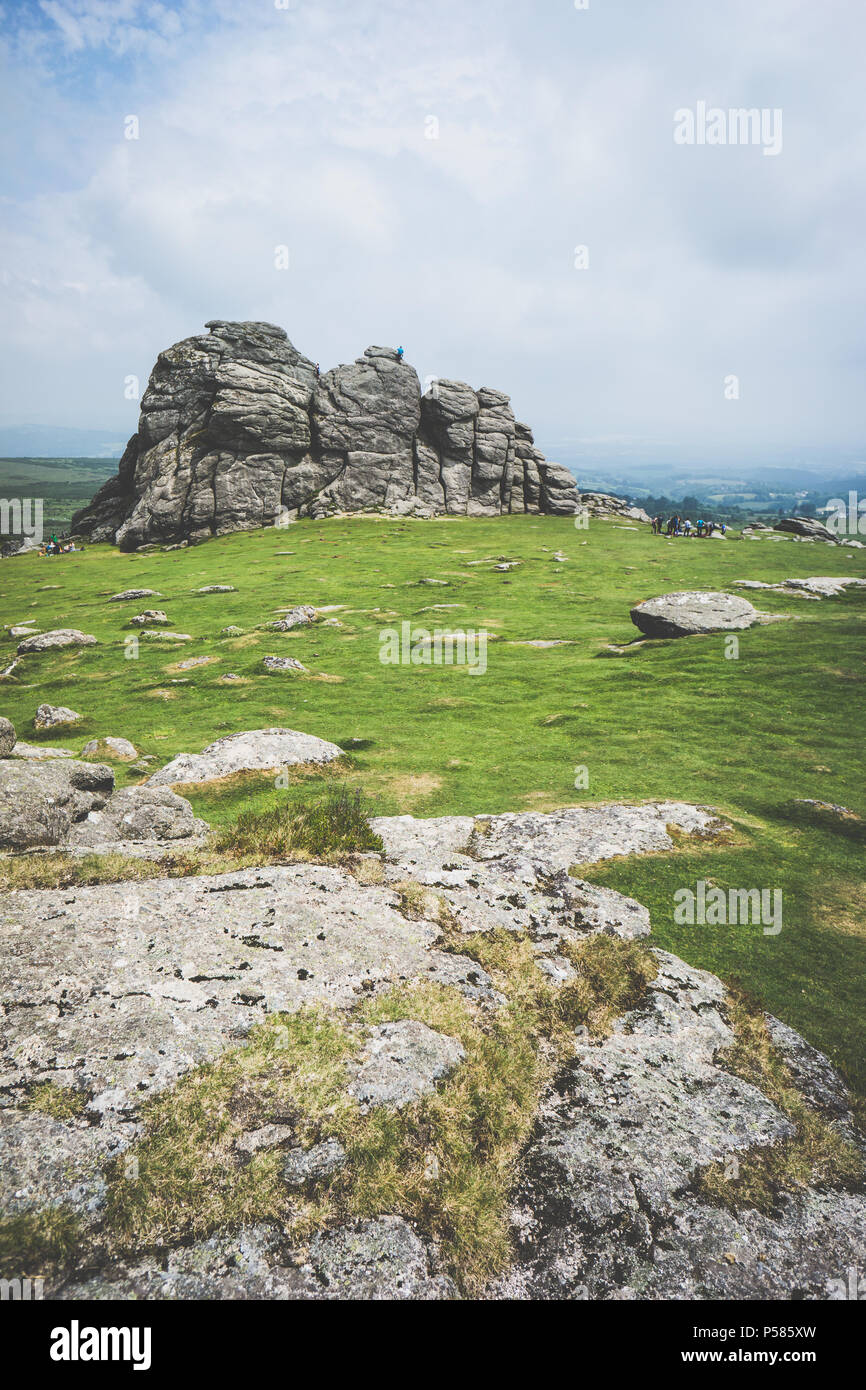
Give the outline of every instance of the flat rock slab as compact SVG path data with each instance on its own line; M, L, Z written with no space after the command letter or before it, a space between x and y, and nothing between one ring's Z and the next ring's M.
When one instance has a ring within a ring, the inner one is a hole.
M200 754L181 754L149 778L150 785L163 785L211 781L242 771L263 771L306 763L327 763L345 755L344 751L336 745L310 735L284 728L274 727L232 734L209 745Z
M442 1034L415 1020L384 1023L371 1030L364 1052L362 1063L348 1089L363 1104L369 1106L388 1105L399 1109L433 1091L436 1081L447 1075L466 1058L464 1049L458 1040Z
M9 756L15 758L40 761L74 757L73 753L69 750L51 747L40 744L31 744L20 740L15 743Z
M58 629L32 636L19 643L17 650L19 655L42 652L46 650L78 646L90 646L95 645L97 641L96 637L74 629Z
M382 836L387 858L409 869L435 870L449 866L464 867L474 861L539 862L547 872L569 869L572 865L596 862L621 854L658 852L675 848L666 826L671 825L688 834L712 837L723 827L713 810L678 802L658 802L633 806L610 803L562 808L548 814L531 812L471 817L463 816L441 817L424 820L408 816L375 818L370 824Z
M720 631L747 629L759 621L761 616L751 603L740 597L722 592L702 591L682 591L664 595L641 603L631 609L631 618L640 631L652 638L668 638Z
M857 578L841 576L814 576L810 577L788 579L778 583L749 580L734 581L736 587L748 589L767 590L791 594L805 598L816 599L835 596L846 591L849 587L860 588L866 587L866 580Z
M297 659L290 657L280 657L270 655L263 657L263 664L268 670L298 674L307 674L307 668Z

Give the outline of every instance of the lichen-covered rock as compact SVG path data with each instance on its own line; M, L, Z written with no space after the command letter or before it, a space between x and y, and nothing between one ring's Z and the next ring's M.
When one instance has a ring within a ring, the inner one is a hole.
M747 629L759 621L761 615L746 599L723 592L701 591L684 591L668 594L642 602L631 609L631 619L643 634L652 638L670 638L705 633Z
M30 760L10 758L0 763L0 847L18 849L40 846L54 846L64 842L72 826L105 805L114 787L114 772L105 765L71 759Z
M336 512L384 509L399 515L467 514L494 515L514 510L569 514L577 509L576 484L570 470L544 460L527 425L516 423L506 394L441 379L422 397L417 372L392 348L371 346L354 362L317 375L313 363L296 350L282 329L266 323L214 321L207 325L211 332L184 340L160 354L143 397L138 430L128 444L117 473L71 521L74 530L95 540L111 540L127 551L156 541L183 542L265 525L302 513L317 517Z
M141 613L134 616L129 620L129 626L144 627L150 625L162 625L167 626L170 620L163 610L146 610Z

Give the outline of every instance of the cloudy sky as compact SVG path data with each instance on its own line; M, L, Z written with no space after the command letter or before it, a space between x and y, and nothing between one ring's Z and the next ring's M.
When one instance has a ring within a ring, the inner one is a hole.
M864 87L866 9L860 0L583 0L124 0L9 0L1 5L4 180L0 205L0 424L35 423L134 431L138 405L123 395L127 376L146 378L157 352L215 317L270 320L324 367L355 358L368 343L401 344L421 376L443 375L504 389L546 450L619 445L631 452L720 450L733 461L818 448L863 458L864 279ZM781 111L781 151L767 154L759 143L676 143L674 114L699 105ZM277 247L288 247L288 269L275 264Z

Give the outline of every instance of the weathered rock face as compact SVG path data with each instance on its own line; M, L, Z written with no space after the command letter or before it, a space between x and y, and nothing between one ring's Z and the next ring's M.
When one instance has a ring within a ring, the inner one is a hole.
M751 603L740 597L722 592L702 591L684 591L665 595L640 603L631 609L631 619L643 634L652 638L667 638L722 631L747 629L759 621L761 616Z
M0 757L6 758L11 754L16 742L16 734L14 726L10 720L4 716L0 716Z
M217 320L209 322L210 333L186 339L160 354L143 397L138 432L130 439L116 475L72 521L72 529L97 541L114 541L126 551L154 541L179 542L268 525L291 513L324 516L334 512L385 509L400 513L494 515L512 511L571 513L577 509L576 483L569 470L546 461L534 444L531 429L515 420L506 394L442 379L423 397L416 371L391 348L370 346L358 360L317 376L314 364L296 350L282 329L266 323L233 323Z

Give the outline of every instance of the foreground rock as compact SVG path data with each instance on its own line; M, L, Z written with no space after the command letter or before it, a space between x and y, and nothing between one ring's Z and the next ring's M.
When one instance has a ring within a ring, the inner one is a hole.
M103 808L91 810L86 817L71 827L66 843L73 848L101 848L123 842L175 842L206 834L207 823L195 817L190 803L167 788L141 786L116 790Z
M171 1253L165 1266L145 1262L115 1271L113 1275L66 1287L58 1296L64 1299L148 1300L157 1299L368 1300L439 1300L459 1297L453 1282L439 1271L437 1255L415 1232L409 1223L397 1216L387 1215L314 1237L303 1253L293 1248L277 1230L264 1226L253 1227L231 1237L218 1237Z
M195 818L189 803L166 788L135 787L114 791L114 771L103 763L66 758L32 758L20 755L0 762L0 848L18 850L43 847L100 847L122 841L168 841L204 834L207 824Z
M727 593L706 591L684 591L664 595L642 602L631 609L631 619L643 634L652 638L670 638L711 632L747 629L760 620L760 614L747 600Z
M95 645L97 641L95 636L86 634L74 629L59 629L29 637L19 643L17 650L19 655L41 652L46 650L76 646L88 646Z
M6 758L11 754L16 742L16 734L14 726L10 720L4 716L0 716L0 758Z
M128 443L117 473L72 520L72 530L96 540L114 541L126 551L153 542L199 541L213 535L272 524L300 513L315 516L380 508L401 515L465 514L496 515L507 512L574 513L578 499L575 481L568 469L547 461L535 446L530 428L515 420L506 394L441 378L423 398L417 372L390 347L369 347L356 361L316 376L314 364L295 349L282 329L266 323L213 321L209 333L186 339L160 354L142 401L138 431Z
M343 750L333 743L290 729L276 727L237 733L218 740L205 748L201 754L181 754L149 778L150 785L162 785L211 781L243 771L260 771L307 763L327 763L345 755Z
M458 1077L466 1061L460 1041L411 1017L369 1027L357 1013L358 1003L391 988L425 982L458 990L466 1006L492 1019L505 1000L478 962L458 950L460 940L499 926L528 943L554 982L574 977L562 946L599 932L635 938L650 928L645 907L568 876L568 864L672 846L668 826L709 838L722 828L712 811L676 802L646 805L571 807L549 815L379 819L385 883L361 882L345 869L308 864L250 869L216 876L5 894L0 912L0 990L7 1005L0 1045L0 1211L16 1215L64 1202L91 1228L104 1214L107 1163L142 1133L142 1104L197 1065L219 1057L270 1015L314 1004L338 1011L361 1045L346 1067L345 1088L365 1107L406 1108ZM603 1040L575 1033L573 1052L544 1095L512 1189L513 1260L482 1296L513 1299L827 1298L866 1255L866 1199L862 1190L835 1191L809 1186L779 1197L771 1216L747 1208L736 1215L701 1198L698 1180L707 1164L735 1162L790 1139L792 1123L760 1089L728 1071L724 1057L733 1040L727 992L718 978L658 951L659 972L639 1005L623 1015ZM393 1209L358 1222L339 1222L299 1245L274 1226L259 1225L67 1275L49 1298L448 1298L458 1296L434 1243ZM351 1171L351 1156L327 1131L314 1143L299 1144L291 1113L251 1119L234 1150L239 1165L275 1148L282 1181L296 1195ZM772 1038L807 1101L845 1137L854 1135L847 1095L831 1063L783 1023L769 1019ZM26 1105L44 1081L75 1091L83 1105L80 1118L63 1123ZM412 919L400 910L407 877L430 887ZM442 908L449 912L448 949L443 949ZM436 1200L437 1167L431 1166L431 1202Z
M20 849L36 846L55 846L64 842L74 824L105 805L114 788L114 773L104 765L74 760L22 760L10 759L0 763L0 847Z

